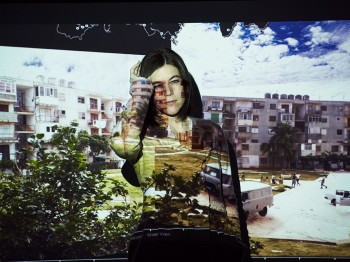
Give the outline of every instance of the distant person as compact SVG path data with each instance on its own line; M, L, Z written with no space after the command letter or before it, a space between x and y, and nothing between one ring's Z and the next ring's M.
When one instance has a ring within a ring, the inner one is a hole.
M271 179L272 183L272 184L276 184L275 175L272 175Z
M241 179L241 181L245 181L245 177L244 174L242 174Z
M261 174L260 182L264 182L264 179L262 175Z
M296 177L295 172L292 176L292 187L295 187L296 185L297 180Z
M295 178L296 184L297 185L301 186L300 185L299 181L300 175L298 173L294 173L293 177Z
M279 179L279 184L283 184L283 179L282 174Z
M323 189L323 187L326 187L327 190L327 186L323 183L325 183L325 177L323 177L321 181L321 189Z

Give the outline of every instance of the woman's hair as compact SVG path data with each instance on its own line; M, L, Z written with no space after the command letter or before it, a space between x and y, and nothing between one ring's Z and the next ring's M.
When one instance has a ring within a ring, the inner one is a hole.
M140 66L140 76L147 78L155 71L165 65L172 65L179 69L180 75L182 79L182 83L186 97L185 103L179 111L177 116L179 120L184 120L187 116L191 116L190 103L193 85L195 84L193 78L189 72L181 56L172 50L165 48L163 49L157 49L150 52L142 59ZM147 115L145 120L146 126L158 126L160 123L160 119L154 103L154 97L152 94L148 110ZM198 115L194 116L198 118ZM202 110L202 107L199 109Z
M189 72L182 58L175 52L169 49L160 49L149 52L143 59L140 65L140 76L148 78L154 71L166 64L173 65L179 69L182 79L182 83L187 96L186 95L186 100L178 115L179 119L184 119L188 116L199 118L203 118L203 108L200 93L197 85L193 77ZM151 97L145 121L140 135L141 141L147 132L147 128L151 126L155 127L161 125L161 120L154 104L154 93ZM133 186L140 187L140 185L133 165L134 164L127 160L124 164L121 171L125 179ZM143 155L142 150L140 150L140 154L136 161Z

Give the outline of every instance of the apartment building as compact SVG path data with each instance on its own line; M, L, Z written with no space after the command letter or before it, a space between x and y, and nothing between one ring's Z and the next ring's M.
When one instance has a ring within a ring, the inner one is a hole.
M335 154L341 156L350 156L350 102L340 101L321 101L311 100L308 95L298 95L274 94L266 93L264 98L251 98L208 96L203 96L203 106L204 118L213 120L221 125L231 143L235 144L239 167L244 168L267 168L271 166L268 155L262 151L263 144L268 143L273 134L270 130L280 122L289 123L290 125L299 129L297 136L297 142L293 150L293 158L290 162L290 168L322 168L321 163L316 158L323 153ZM350 164L345 160L335 164L340 168L349 168ZM311 161L307 156L315 156Z
M38 133L44 133L44 139L50 139L55 130L54 125L68 125L74 120L78 121L80 128L86 130L92 135L94 134L107 136L111 135L112 128L118 120L122 111L126 101L112 98L101 93L94 92L76 88L74 82L68 82L64 79L46 78L43 76L39 76L34 81L18 79L6 77L0 77L0 160L13 160L17 158L16 153L21 148L27 146L27 139L32 135ZM117 156L111 153L111 159L117 159Z
M311 156L319 156L325 152L343 156L350 156L350 102L344 101L327 101L311 100L308 95L298 95L272 94L267 93L264 98L252 98L209 96L202 96L204 117L220 124L231 143L235 145L239 168L267 168L271 166L268 155L262 152L262 146L268 143L273 134L270 130L280 122L288 123L300 130L297 137L297 143L293 149L294 156L290 163L290 168L317 168L319 164L314 158L312 163L306 157ZM6 77L0 77L0 160L16 160L18 150L27 145L27 140L32 134L43 133L46 139L50 139L53 133L55 125L67 125L73 120L77 120L80 128L87 130L89 134L111 136L112 128L116 123L127 101L113 98L97 92L86 91L83 87L76 88L74 82L68 82L63 79L48 78L39 75L35 80L25 80ZM344 162L336 163L339 168L350 168L350 163ZM117 160L117 156L112 152L110 158Z

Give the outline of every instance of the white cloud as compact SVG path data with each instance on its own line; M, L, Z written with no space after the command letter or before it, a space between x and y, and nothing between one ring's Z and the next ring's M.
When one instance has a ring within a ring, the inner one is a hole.
M285 44L276 44L278 33L267 27L261 33L252 26L248 30L256 30L257 37L253 41L248 37L244 38L246 28L240 22L233 29L232 34L228 37L222 37L220 30L213 30L211 26L205 23L190 23L184 25L177 38L177 44L171 47L183 57L188 68L195 78L203 95L212 91L217 95L233 95L233 90L241 96L257 95L261 97L266 92L280 89L289 94L287 86L296 92L309 93L319 93L318 88L313 88L307 83L322 83L322 93L334 92L340 88L349 101L350 92L340 84L338 89L336 81L344 81L349 85L350 73L350 34L342 34L342 44L326 53L321 53L316 56L306 56L302 54L289 55L289 47L306 45L300 39L292 38L285 38ZM76 88L104 92L115 97L128 98L129 79L129 70L134 63L143 56L132 55L40 49L28 48L0 47L0 75L9 76L29 80L35 80L37 75L43 75L47 78L54 77L58 80L74 81ZM329 34L322 31L321 26L309 28L313 33L312 44L324 42ZM39 67L32 66L26 67L22 63L37 58L41 61L43 66ZM67 72L68 66L74 66L74 70ZM300 87L300 91L295 90L296 86ZM329 93L326 97L332 97Z
M285 38L286 44L276 44L276 33L268 27L262 32L254 31L258 36L253 41L248 38L242 38L244 28L238 23L230 37L223 38L219 31L212 31L208 36L205 24L185 24L184 28L179 35L179 44L172 48L177 51L185 58L189 68L197 73L195 76L200 87L202 94L230 95L234 93L239 96L251 96L258 93L260 98L270 88L276 90L281 89L285 93L294 93L293 91L300 93L316 94L320 97L327 98L332 97L331 93L336 91L332 88L337 86L337 81L343 81L339 86L343 93L344 98L350 96L349 91L344 88L344 80L349 85L350 73L350 59L348 55L344 55L344 50L348 50L349 46L348 41L340 47L342 53L335 49L331 50L327 53L321 53L316 56L306 56L302 54L289 55L289 47L305 44L294 38ZM321 26L309 28L313 35L311 44L324 43L329 39L330 34L322 31ZM322 92L328 95L323 96L315 86L322 87ZM266 91L254 90L254 88L264 89Z
M289 37L284 40L289 44L287 45L294 47L298 46L299 42L298 40L294 38Z
M350 39L347 40L338 46L340 50L344 51L348 53L349 56L350 54Z
M311 38L311 42L316 45L317 45L329 42L330 39L332 35L328 32L323 31L322 27L320 26L310 27Z
M67 82L71 81L75 82L75 87L79 89L91 90L92 92L99 91L103 92L116 98L127 98L129 87L129 70L133 64L137 62L141 57L137 55L130 55L106 53L94 52L88 52L57 50L29 48L5 47L0 47L0 75L22 79L35 81L38 75L42 75L47 79L51 77L58 80L63 79ZM30 61L37 57L44 64L41 67L27 66L22 65L26 61ZM67 72L67 67L74 65L74 70Z

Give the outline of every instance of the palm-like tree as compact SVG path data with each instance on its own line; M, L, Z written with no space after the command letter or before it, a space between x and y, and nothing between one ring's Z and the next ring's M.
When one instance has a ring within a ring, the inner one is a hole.
M272 159L272 164L275 168L277 160L280 164L280 168L284 168L283 167L285 163L289 164L289 162L293 157L293 145L297 142L296 135L299 131L299 129L292 126L288 123L279 122L275 127L273 127L271 131L273 134L268 143L262 146L262 151L269 154L270 159Z

